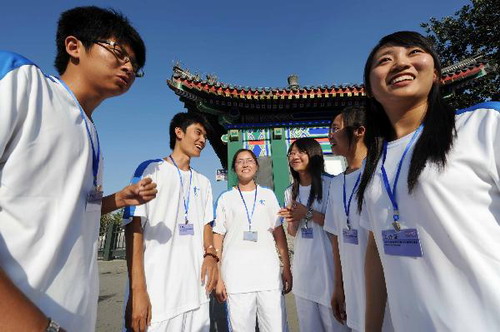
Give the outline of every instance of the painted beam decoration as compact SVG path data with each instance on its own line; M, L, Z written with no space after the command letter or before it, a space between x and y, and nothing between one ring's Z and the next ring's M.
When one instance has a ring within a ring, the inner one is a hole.
M266 87L246 87L220 82L216 76L207 74L204 79L201 74L192 73L177 63L173 68L172 76L167 81L168 87L174 91L189 112L196 112L204 115L211 130L210 142L221 162L222 166L227 169L228 161L228 150L228 145L237 141L240 146L250 149L258 156L271 156L273 152L271 146L281 150L289 147L294 140L301 137L314 137L321 145L325 155L332 155L328 140L328 130L331 119L347 106L365 105L366 97L363 84L343 84L308 86L300 86L297 75L290 75L287 87L270 88ZM443 69L441 82L444 97L451 95L471 82L495 70L481 54L464 60ZM275 129L283 131L284 141L276 138L273 134ZM281 157L273 157L273 162L282 157L283 150L278 152Z

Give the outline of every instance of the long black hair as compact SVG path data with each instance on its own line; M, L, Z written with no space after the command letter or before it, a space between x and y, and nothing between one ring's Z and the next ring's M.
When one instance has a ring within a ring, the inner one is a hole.
M307 170L310 173L312 181L310 194L308 199L307 206L311 207L314 200L317 199L318 201L322 200L323 195L322 188L322 179L321 177L324 172L324 159L322 150L320 144L315 139L308 137L304 137L298 139L291 144L288 150L288 156L294 146L298 149L298 150L307 154L309 159ZM293 177L292 190L292 199L296 201L299 191L299 187L300 179L298 171L297 173L290 165L290 171Z
M364 172L362 176L357 196L358 200L358 210L361 211L364 193L373 176L380 158L384 141L391 139L393 128L381 104L374 98L370 81L370 74L374 55L381 47L386 46L419 47L432 56L434 63L434 68L437 74L437 78L433 84L427 98L428 104L426 113L422 122L424 126L422 133L415 145L410 164L407 182L410 194L415 189L420 175L428 161L436 165L441 169L445 168L447 157L447 153L451 150L456 132L455 127L455 113L445 102L440 92L441 65L437 54L429 40L417 32L407 31L399 31L382 38L370 53L364 67L364 84L368 98L367 103L367 119L370 124L367 129L365 137L365 143L368 149Z

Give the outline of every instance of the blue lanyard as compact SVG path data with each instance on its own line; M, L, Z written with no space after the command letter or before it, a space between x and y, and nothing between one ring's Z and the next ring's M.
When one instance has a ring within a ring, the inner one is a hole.
M92 151L92 156L93 184L97 189L97 177L99 168L100 156L100 144L98 134L96 129L94 125L97 141L97 154L96 152L94 144L86 118L86 116L80 104L69 87L67 86L65 82L60 79L55 77L60 84L67 90L73 99L76 104L78 105L82 119L85 125L88 136L90 140Z
M257 195L257 190L258 186L256 184L254 199L254 201L251 216L249 213L248 208L242 194L241 190L240 189L238 184L237 186L237 190L238 188L239 193L244 205L246 211L248 223L249 223L249 231L251 231L251 228L252 218L254 214L256 205Z
M413 135L410 141L406 146L398 165L398 166L392 189L391 189L387 174L384 166L387 155L387 141L384 141L383 150L383 157L381 169L384 185L393 207L393 221L392 225L396 231L400 231L401 227L399 223L399 210L396 198L396 193L397 185L403 161L407 153L411 147L414 143L418 135L423 129L423 123L417 129Z
M185 222L187 225L188 221L188 213L190 201L190 196L192 180L192 170L190 167L190 180L188 193L187 200L186 199L184 193L185 192L183 182L182 176L179 168L172 156L170 155L169 157L176 168L177 169L181 185L182 192L183 196L183 200L185 211L185 215L184 213L185 218Z
M358 175L357 179L350 195L348 202L346 200L346 176L344 171L343 175L344 179L343 186L343 198L344 210L346 215L347 221L347 227L350 231L351 227L349 217L350 207L353 196L358 186L360 181L361 173L359 174Z

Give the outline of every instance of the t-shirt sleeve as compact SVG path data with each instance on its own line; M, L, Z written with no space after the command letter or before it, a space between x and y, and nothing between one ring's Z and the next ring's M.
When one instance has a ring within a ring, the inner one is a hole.
M22 132L22 126L26 118L28 109L30 109L29 104L31 85L33 71L38 69L33 66L28 66L16 67L15 59L12 60L11 53L0 51L0 165L8 159L7 152L9 145L13 144L17 141L16 136Z
M221 195L217 200L215 208L215 216L213 228L213 232L224 235L226 232L226 223L227 217L226 212L224 195Z
M328 204L330 191L330 187L333 178L329 176L323 176L322 181L323 179L323 185L322 183L323 189L322 197L320 208L320 213L325 214Z
M271 228L275 228L282 225L283 222L283 218L278 215L278 213L280 209L279 203L274 192L270 191L269 200L269 206L268 211L269 215L269 219L271 222Z
M290 206L292 202L292 190L291 186L287 188L284 193L284 201L285 207Z
M210 180L206 179L206 184L207 188L206 193L206 201L205 205L204 218L203 220L205 225L213 222L214 220L213 196L212 191Z
M136 206L127 206L124 210L122 225L124 226L128 224L132 221L134 217L141 217L141 224L144 226L148 219L150 202L144 204ZM131 180L131 184L137 183L142 179L146 177L151 177L154 183L155 181L153 162L155 161L145 161L138 166Z
M325 215L324 225L323 228L325 231L335 235L338 235L338 231L337 224L335 221L334 204L334 192L335 194L334 185L335 181L332 181L330 185L328 200Z
M493 157L492 159L494 164L491 168L493 171L493 178L496 184L497 188L500 188L500 102L492 102L492 107L495 111L490 112L493 119L491 119L493 127L491 131L494 135L491 140L488 141L492 144L493 148Z
M371 224L370 223L369 216L369 212L367 206L366 201L363 201L362 207L362 211L359 214L359 222L360 226L370 231L373 231L373 228ZM357 200L356 202L356 207L355 211L352 212L354 213L358 213L357 204Z

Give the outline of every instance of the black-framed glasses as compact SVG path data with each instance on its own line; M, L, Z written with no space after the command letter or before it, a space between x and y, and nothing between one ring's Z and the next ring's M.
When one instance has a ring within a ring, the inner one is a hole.
M124 63L130 62L132 66L135 77L139 78L144 76L144 71L138 65L134 58L129 55L126 50L121 47L119 43L109 40L94 40L92 42L103 47L106 45L110 47L106 49L108 49L114 54L117 59Z

